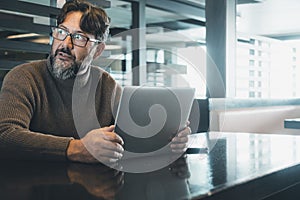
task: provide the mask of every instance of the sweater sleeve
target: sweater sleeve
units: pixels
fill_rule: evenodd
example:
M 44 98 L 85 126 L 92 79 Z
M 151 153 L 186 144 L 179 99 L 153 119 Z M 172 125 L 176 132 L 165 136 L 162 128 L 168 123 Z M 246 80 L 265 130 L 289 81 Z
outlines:
M 17 159 L 42 160 L 53 160 L 57 161 L 62 160 L 66 160 L 66 152 L 69 143 L 72 138 L 68 137 L 62 137 L 36 132 L 29 130 L 30 124 L 35 108 L 35 104 L 36 92 L 34 86 L 27 72 L 19 67 L 16 68 L 9 72 L 6 76 L 3 83 L 0 95 L 0 157 Z

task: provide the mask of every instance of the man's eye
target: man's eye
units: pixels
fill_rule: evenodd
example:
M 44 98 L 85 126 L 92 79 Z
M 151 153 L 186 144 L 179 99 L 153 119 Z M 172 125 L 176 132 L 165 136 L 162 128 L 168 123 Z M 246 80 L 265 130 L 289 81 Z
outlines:
M 85 37 L 79 34 L 74 34 L 73 36 L 75 40 L 82 41 L 86 40 L 85 39 Z
M 63 30 L 61 29 L 58 29 L 57 32 L 58 34 L 63 35 L 67 33 Z

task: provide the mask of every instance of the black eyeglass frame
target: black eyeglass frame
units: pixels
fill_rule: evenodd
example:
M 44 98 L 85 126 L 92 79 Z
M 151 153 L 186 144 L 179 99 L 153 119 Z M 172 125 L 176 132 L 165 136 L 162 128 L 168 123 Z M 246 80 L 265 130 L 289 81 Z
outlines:
M 98 44 L 102 42 L 101 40 L 93 39 L 86 36 L 82 34 L 78 33 L 71 33 L 67 30 L 61 27 L 55 26 L 51 26 L 51 31 L 50 36 L 51 36 L 56 39 L 62 41 L 63 41 L 69 36 L 71 37 L 71 41 L 73 45 L 80 47 L 85 47 L 89 41 L 92 42 L 98 43 Z M 55 29 L 59 29 L 64 31 L 65 33 L 66 31 L 66 34 L 64 38 L 63 39 L 53 36 L 53 32 L 55 32 Z M 74 39 L 76 35 L 80 35 L 78 36 L 85 38 L 86 40 L 84 45 L 80 45 L 75 43 L 74 42 L 75 39 Z

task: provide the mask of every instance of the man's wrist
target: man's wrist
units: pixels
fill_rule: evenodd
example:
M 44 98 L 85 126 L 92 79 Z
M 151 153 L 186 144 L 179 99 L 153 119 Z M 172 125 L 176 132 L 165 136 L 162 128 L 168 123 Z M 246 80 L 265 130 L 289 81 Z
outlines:
M 81 149 L 82 144 L 80 140 L 74 139 L 72 141 L 71 139 L 69 145 L 67 149 L 67 159 L 71 161 L 81 161 L 79 160 Z

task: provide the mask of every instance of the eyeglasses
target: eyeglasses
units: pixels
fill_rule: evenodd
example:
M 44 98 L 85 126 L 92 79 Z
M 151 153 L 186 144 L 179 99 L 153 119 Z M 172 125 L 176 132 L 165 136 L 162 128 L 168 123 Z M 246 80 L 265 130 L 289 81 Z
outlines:
M 82 34 L 78 33 L 70 33 L 66 30 L 62 28 L 58 27 L 51 27 L 51 35 L 52 37 L 61 41 L 64 41 L 68 35 L 69 36 L 70 36 L 73 45 L 81 47 L 85 47 L 88 41 L 98 43 L 102 42 L 101 41 L 96 39 L 89 38 L 86 36 Z

